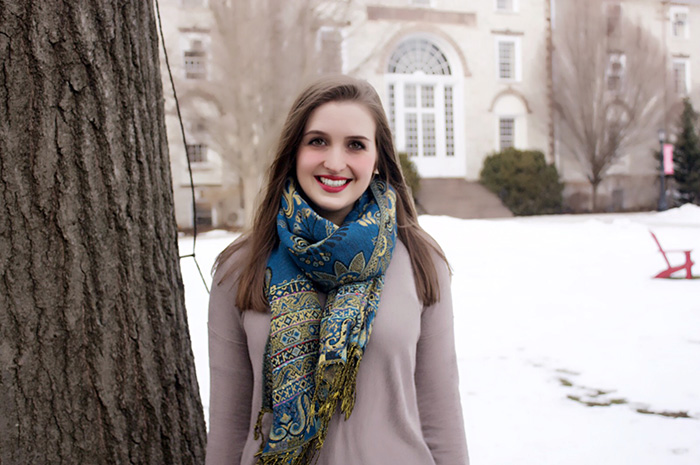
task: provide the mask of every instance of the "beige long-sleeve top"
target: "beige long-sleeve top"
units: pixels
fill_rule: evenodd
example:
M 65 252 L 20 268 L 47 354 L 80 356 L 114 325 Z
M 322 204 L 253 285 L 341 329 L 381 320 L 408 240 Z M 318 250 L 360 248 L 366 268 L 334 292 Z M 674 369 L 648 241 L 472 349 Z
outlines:
M 433 306 L 423 307 L 416 293 L 409 255 L 404 245 L 398 241 L 385 276 L 385 282 L 372 333 L 357 375 L 355 408 L 347 422 L 339 412 L 332 419 L 317 464 L 322 465 L 360 464 L 365 465 L 468 465 L 468 458 L 458 384 L 458 375 L 453 332 L 453 319 L 449 272 L 446 266 L 436 258 L 442 299 Z M 217 270 L 209 304 L 209 343 L 211 378 L 210 419 L 206 465 L 253 465 L 261 442 L 253 438 L 253 428 L 262 403 L 262 371 L 264 350 L 269 331 L 270 314 L 251 311 L 240 312 L 235 305 L 235 288 L 230 281 L 217 284 L 228 268 L 237 264 L 236 255 Z M 267 415 L 262 427 L 266 438 L 269 431 L 271 415 Z

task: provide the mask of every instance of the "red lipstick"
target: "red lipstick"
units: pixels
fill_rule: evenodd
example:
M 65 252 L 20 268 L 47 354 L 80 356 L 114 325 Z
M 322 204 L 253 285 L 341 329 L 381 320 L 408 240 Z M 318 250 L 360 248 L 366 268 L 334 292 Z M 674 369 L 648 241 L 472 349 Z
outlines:
M 330 193 L 337 193 L 342 191 L 348 186 L 350 179 L 344 177 L 329 175 L 324 175 L 322 176 L 316 176 L 315 178 L 323 190 Z M 324 183 L 322 180 L 323 179 L 330 181 L 343 181 L 343 183 L 341 184 L 334 182 L 335 185 L 329 185 Z

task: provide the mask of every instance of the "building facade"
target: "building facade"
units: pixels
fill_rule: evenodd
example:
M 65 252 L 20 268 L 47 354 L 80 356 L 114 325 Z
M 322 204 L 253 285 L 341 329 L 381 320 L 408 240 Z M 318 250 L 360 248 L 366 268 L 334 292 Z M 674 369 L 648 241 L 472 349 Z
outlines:
M 485 156 L 508 147 L 541 150 L 550 162 L 555 163 L 566 186 L 565 194 L 572 209 L 585 209 L 590 187 L 573 157 L 557 139 L 557 116 L 553 107 L 552 36 L 557 27 L 557 11 L 570 0 L 355 0 L 344 18 L 320 29 L 319 45 L 328 58 L 322 71 L 347 73 L 368 80 L 380 93 L 395 136 L 397 149 L 412 156 L 422 177 L 458 177 L 477 181 Z M 609 0 L 601 12 L 612 23 L 619 17 L 634 18 L 656 36 L 666 50 L 674 95 L 668 96 L 669 105 L 688 95 L 697 106 L 700 102 L 700 10 L 700 1 Z M 162 15 L 171 66 L 181 85 L 195 85 L 207 76 L 211 19 L 206 0 L 170 0 Z M 240 226 L 240 195 L 233 183 L 222 182 L 229 178 L 220 157 L 197 138 L 207 129 L 185 120 L 198 216 L 204 226 Z M 608 210 L 652 207 L 659 188 L 655 183 L 658 168 L 651 152 L 658 144 L 655 133 L 649 134 L 648 150 L 623 155 L 600 187 L 601 205 Z M 178 223 L 184 229 L 192 226 L 187 160 L 171 97 L 166 103 Z M 612 54 L 609 80 L 624 71 L 622 54 Z M 672 133 L 674 121 L 666 121 L 666 133 Z

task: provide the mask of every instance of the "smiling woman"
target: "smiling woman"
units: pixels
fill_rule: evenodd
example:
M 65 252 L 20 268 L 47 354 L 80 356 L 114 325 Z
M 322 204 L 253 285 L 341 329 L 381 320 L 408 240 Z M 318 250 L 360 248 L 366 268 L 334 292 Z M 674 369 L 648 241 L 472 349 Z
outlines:
M 326 465 L 343 463 L 423 465 L 468 463 L 459 394 L 448 265 L 440 248 L 418 225 L 415 209 L 399 165 L 388 123 L 376 91 L 367 82 L 340 76 L 322 79 L 305 89 L 294 103 L 286 121 L 253 227 L 219 255 L 209 307 L 211 394 L 207 464 L 317 464 Z

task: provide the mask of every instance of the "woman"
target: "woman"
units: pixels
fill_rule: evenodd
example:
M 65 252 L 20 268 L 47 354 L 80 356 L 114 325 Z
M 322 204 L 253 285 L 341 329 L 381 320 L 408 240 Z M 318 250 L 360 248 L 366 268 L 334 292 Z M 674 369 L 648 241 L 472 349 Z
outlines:
M 287 117 L 253 228 L 221 253 L 217 261 L 209 312 L 211 386 L 210 423 L 206 464 L 393 464 L 412 465 L 468 463 L 458 385 L 448 268 L 442 251 L 418 225 L 414 206 L 399 166 L 387 121 L 377 94 L 368 83 L 345 76 L 321 79 L 300 94 Z

